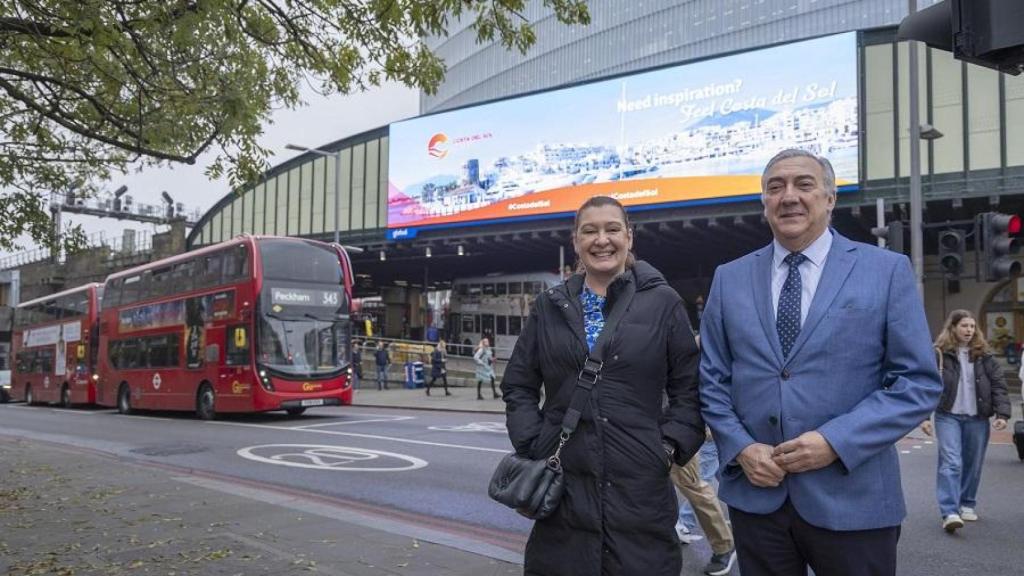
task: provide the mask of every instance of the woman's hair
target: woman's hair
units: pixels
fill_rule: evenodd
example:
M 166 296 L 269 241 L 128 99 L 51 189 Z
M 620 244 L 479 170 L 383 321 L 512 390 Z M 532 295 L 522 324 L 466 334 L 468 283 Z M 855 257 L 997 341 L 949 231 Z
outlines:
M 446 349 L 446 341 L 443 339 L 439 339 L 439 340 L 436 347 L 443 350 Z
M 630 230 L 631 226 L 628 214 L 623 205 L 617 199 L 607 196 L 593 196 L 586 200 L 576 211 L 572 233 L 574 238 L 578 230 L 580 219 L 584 210 L 591 208 L 597 208 L 605 206 L 614 206 L 620 211 L 626 230 Z M 626 269 L 632 268 L 636 261 L 635 256 L 630 250 L 626 258 Z M 586 271 L 581 259 L 577 256 L 577 260 L 573 271 L 578 274 Z
M 935 347 L 944 352 L 955 351 L 959 345 L 959 341 L 956 335 L 956 326 L 965 318 L 976 320 L 972 313 L 963 309 L 958 309 L 951 312 L 945 322 L 943 328 L 935 342 Z M 981 332 L 980 327 L 976 326 L 975 332 L 967 345 L 970 350 L 970 356 L 973 361 L 991 352 Z

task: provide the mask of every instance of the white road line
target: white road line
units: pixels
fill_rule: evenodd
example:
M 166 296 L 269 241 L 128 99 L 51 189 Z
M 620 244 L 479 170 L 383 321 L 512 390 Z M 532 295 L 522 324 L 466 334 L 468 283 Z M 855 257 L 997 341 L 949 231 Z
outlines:
M 495 453 L 506 453 L 510 450 L 506 448 L 491 448 L 444 443 L 432 442 L 376 435 L 342 432 L 330 430 L 308 429 L 294 429 L 295 431 L 371 439 L 385 440 L 402 443 L 476 451 L 490 452 Z M 257 424 L 251 424 L 232 422 L 213 421 L 205 423 L 215 425 L 249 427 L 277 430 L 282 430 L 282 427 Z
M 54 408 L 49 409 L 54 412 L 58 412 L 74 414 L 83 415 L 94 415 L 102 413 L 109 413 L 104 411 L 89 411 L 89 412 L 77 410 L 70 409 Z
M 349 421 L 335 422 L 287 427 L 287 429 L 296 430 L 301 430 L 322 427 L 336 426 L 376 422 L 395 422 L 415 419 L 415 417 L 409 416 L 396 416 L 388 417 L 381 414 L 379 418 L 375 418 Z

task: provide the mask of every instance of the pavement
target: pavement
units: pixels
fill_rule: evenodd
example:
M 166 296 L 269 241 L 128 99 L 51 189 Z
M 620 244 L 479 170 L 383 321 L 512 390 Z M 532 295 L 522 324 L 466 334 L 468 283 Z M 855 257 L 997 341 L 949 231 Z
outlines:
M 15 576 L 50 574 L 61 576 L 134 574 L 172 576 L 201 575 L 272 575 L 328 574 L 338 576 L 402 575 L 413 576 L 521 574 L 521 556 L 495 553 L 502 545 L 484 531 L 447 531 L 445 527 L 427 527 L 398 513 L 330 499 L 300 491 L 212 476 L 198 471 L 139 462 L 101 452 L 38 441 L 4 438 L 0 447 L 0 573 Z M 356 406 L 503 413 L 505 403 L 488 395 L 477 401 L 475 387 L 451 387 L 451 397 L 436 387 L 428 397 L 423 390 L 391 386 L 378 392 L 375 384 L 355 391 Z M 490 536 L 493 547 L 476 550 L 466 542 L 487 542 Z M 993 433 L 993 442 L 1009 442 L 1009 432 Z M 1015 419 L 1020 417 L 1020 397 L 1014 397 Z

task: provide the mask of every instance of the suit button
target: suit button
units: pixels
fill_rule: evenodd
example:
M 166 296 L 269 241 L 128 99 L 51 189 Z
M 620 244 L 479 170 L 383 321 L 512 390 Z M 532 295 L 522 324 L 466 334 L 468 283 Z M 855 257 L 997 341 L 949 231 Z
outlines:
M 778 424 L 778 418 L 775 416 L 770 416 L 768 419 L 769 423 L 774 426 Z
M 787 370 L 783 370 L 781 374 L 782 379 L 787 381 L 790 377 L 790 372 Z

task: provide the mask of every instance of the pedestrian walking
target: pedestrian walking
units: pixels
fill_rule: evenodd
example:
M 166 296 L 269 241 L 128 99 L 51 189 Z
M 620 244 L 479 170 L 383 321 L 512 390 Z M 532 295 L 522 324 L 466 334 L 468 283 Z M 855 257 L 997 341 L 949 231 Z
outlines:
M 713 469 L 717 464 L 706 464 L 702 454 L 704 450 L 703 445 L 701 451 L 683 466 L 673 464 L 670 477 L 684 499 L 679 508 L 679 517 L 677 518 L 676 531 L 681 543 L 688 543 L 695 525 L 687 526 L 684 507 L 689 509 L 691 517 L 695 516 L 707 538 L 713 555 L 702 571 L 709 576 L 722 576 L 730 572 L 735 561 L 736 555 L 732 531 L 725 519 L 716 491 L 705 475 L 708 469 Z M 704 445 L 715 445 L 710 440 L 706 440 Z M 681 532 L 680 527 L 685 529 L 686 533 Z M 714 472 L 709 474 L 713 478 Z
M 490 347 L 488 338 L 484 337 L 479 342 L 473 356 L 476 367 L 475 374 L 477 381 L 477 400 L 483 400 L 484 399 L 481 393 L 481 388 L 484 382 L 490 381 L 493 398 L 500 398 L 496 388 L 495 375 L 493 364 L 494 359 L 492 350 Z
M 352 364 L 353 388 L 358 389 L 363 378 L 361 348 L 361 343 L 358 341 L 354 341 L 352 348 Z
M 589 404 L 559 455 L 565 480 L 565 497 L 551 515 L 535 522 L 526 547 L 524 572 L 528 576 L 679 576 L 682 554 L 673 529 L 676 498 L 669 476 L 670 463 L 685 464 L 697 451 L 705 435 L 700 416 L 696 377 L 698 353 L 682 301 L 656 269 L 631 255 L 633 236 L 625 210 L 618 201 L 605 196 L 588 199 L 576 213 L 572 234 L 580 271 L 563 283 L 538 295 L 501 381 L 509 435 L 517 454 L 535 459 L 551 456 L 560 442 L 561 422 L 581 382 L 596 382 L 589 390 Z M 608 314 L 616 314 L 607 334 L 605 323 Z M 668 406 L 662 410 L 662 395 L 668 392 Z M 591 356 L 604 360 L 595 365 Z
M 375 363 L 377 375 L 378 390 L 384 390 L 388 389 L 387 382 L 387 371 L 390 363 L 390 356 L 385 343 L 379 341 L 375 353 Z
M 697 455 L 683 467 L 672 465 L 671 477 L 683 499 L 679 502 L 676 532 L 681 544 L 689 544 L 702 538 L 694 532 L 699 522 L 712 550 L 712 557 L 704 568 L 704 573 L 710 576 L 721 576 L 730 572 L 736 558 L 734 542 L 732 531 L 727 522 L 717 495 L 715 475 L 718 468 L 717 450 L 713 441 L 708 434 Z
M 953 534 L 967 522 L 978 520 L 977 494 L 990 433 L 990 419 L 994 416 L 991 427 L 1000 430 L 1006 429 L 1011 412 L 1006 383 L 1001 368 L 989 349 L 984 337 L 977 328 L 975 318 L 968 310 L 954 310 L 948 317 L 935 343 L 943 390 L 934 417 L 934 429 L 928 420 L 922 426 L 930 436 L 934 431 L 938 443 L 937 496 L 943 530 Z
M 431 379 L 426 388 L 426 395 L 430 395 L 431 388 L 435 383 L 438 378 L 441 378 L 443 383 L 445 396 L 450 396 L 451 394 L 448 389 L 447 373 L 446 366 L 447 357 L 446 342 L 440 339 L 431 355 Z
M 937 404 L 941 389 L 923 306 L 907 257 L 844 237 L 828 227 L 836 199 L 835 174 L 829 161 L 810 152 L 790 149 L 773 156 L 763 172 L 761 201 L 774 238 L 770 245 L 717 268 L 702 317 L 701 398 L 703 415 L 717 444 L 722 466 L 718 496 L 728 505 L 742 575 L 805 576 L 808 566 L 817 574 L 860 576 L 895 575 L 900 525 L 906 514 L 896 442 L 921 423 Z

